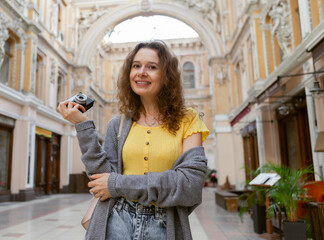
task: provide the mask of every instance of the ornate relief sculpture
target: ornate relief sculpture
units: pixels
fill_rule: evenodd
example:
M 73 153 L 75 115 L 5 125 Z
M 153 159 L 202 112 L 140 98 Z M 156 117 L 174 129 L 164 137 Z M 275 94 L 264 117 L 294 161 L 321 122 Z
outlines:
M 215 74 L 215 82 L 219 84 L 220 85 L 226 84 L 225 83 L 228 78 L 227 67 L 225 64 L 221 64 L 217 66 Z
M 144 12 L 148 12 L 152 10 L 152 0 L 140 0 L 139 2 L 141 11 Z
M 289 48 L 291 37 L 291 28 L 289 20 L 289 15 L 287 7 L 287 3 L 279 0 L 276 1 L 268 15 L 273 19 L 272 34 L 277 37 L 280 47 L 284 53 L 285 57 L 289 52 Z
M 286 0 L 273 0 L 268 2 L 263 11 L 261 21 L 261 25 L 264 30 L 271 28 L 271 34 L 276 37 L 281 50 L 283 54 L 283 58 L 285 58 L 289 55 L 291 42 L 291 36 L 292 34 L 290 18 L 287 2 Z M 270 23 L 266 23 L 266 17 L 270 17 L 271 21 Z
M 215 30 L 219 33 L 221 32 L 220 19 L 219 9 L 218 8 L 215 0 L 183 0 L 184 2 L 188 7 L 200 12 L 204 19 L 211 23 Z
M 7 29 L 9 24 L 9 20 L 1 13 L 0 14 L 0 68 L 2 64 L 4 59 L 5 53 L 4 45 L 6 41 L 9 37 L 8 29 Z
M 9 4 L 13 6 L 15 10 L 21 14 L 26 16 L 27 15 L 26 8 L 27 5 L 29 1 L 27 0 L 5 0 L 10 3 Z
M 78 21 L 79 25 L 78 38 L 78 43 L 80 43 L 83 37 L 87 31 L 94 23 L 97 20 L 106 13 L 108 12 L 108 8 L 103 9 L 99 9 L 99 8 L 100 7 L 96 6 L 90 11 L 80 11 L 80 16 Z
M 56 35 L 57 34 L 58 26 L 58 21 L 59 7 L 57 3 L 51 5 L 50 22 L 50 28 L 52 32 Z

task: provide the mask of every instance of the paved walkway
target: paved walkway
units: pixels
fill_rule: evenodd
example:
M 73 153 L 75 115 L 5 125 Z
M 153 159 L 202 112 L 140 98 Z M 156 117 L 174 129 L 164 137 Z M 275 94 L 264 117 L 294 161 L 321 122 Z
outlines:
M 9 239 L 34 240 L 83 240 L 85 232 L 80 223 L 83 214 L 86 210 L 91 196 L 88 194 L 58 194 L 56 195 L 47 196 L 28 202 L 12 202 L 0 203 L 0 239 L 5 240 Z M 252 223 L 249 216 L 244 216 L 244 221 L 242 224 L 237 213 L 230 213 L 219 207 L 215 204 L 213 188 L 204 188 L 203 195 L 203 203 L 190 216 L 190 221 L 194 240 L 257 240 L 261 239 L 253 231 Z

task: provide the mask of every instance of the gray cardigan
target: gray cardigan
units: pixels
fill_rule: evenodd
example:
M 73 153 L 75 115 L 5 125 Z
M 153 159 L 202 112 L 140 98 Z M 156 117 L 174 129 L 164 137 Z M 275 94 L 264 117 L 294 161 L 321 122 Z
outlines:
M 108 218 L 115 203 L 117 198 L 123 195 L 128 199 L 135 199 L 142 204 L 148 206 L 152 202 L 162 207 L 166 207 L 167 219 L 167 240 L 192 239 L 188 216 L 201 202 L 203 184 L 205 175 L 207 170 L 207 161 L 203 147 L 196 147 L 189 150 L 182 154 L 176 161 L 172 169 L 162 172 L 150 172 L 146 175 L 122 175 L 122 149 L 132 124 L 132 119 L 126 117 L 124 122 L 119 141 L 117 141 L 117 136 L 121 117 L 119 116 L 112 119 L 108 123 L 104 147 L 100 145 L 93 121 L 89 120 L 75 125 L 82 155 L 81 159 L 85 165 L 88 174 L 101 173 L 110 172 L 108 183 L 109 191 L 112 197 L 108 200 L 102 202 L 98 201 L 87 230 L 85 239 L 94 240 L 105 240 L 106 228 Z

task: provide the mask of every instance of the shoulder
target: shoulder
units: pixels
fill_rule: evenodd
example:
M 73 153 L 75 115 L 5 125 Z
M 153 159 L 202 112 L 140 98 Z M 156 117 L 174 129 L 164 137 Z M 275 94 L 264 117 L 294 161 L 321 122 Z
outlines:
M 116 116 L 110 119 L 108 123 L 108 126 L 114 126 L 119 124 L 121 117 L 121 115 L 117 115 L 119 116 Z
M 111 129 L 118 130 L 122 117 L 123 116 L 125 115 L 118 115 L 116 116 L 115 116 L 109 120 L 107 127 L 107 129 Z M 124 117 L 123 117 L 124 119 L 126 118 Z
M 184 139 L 191 135 L 195 133 L 202 133 L 202 141 L 204 141 L 207 137 L 209 135 L 209 131 L 204 122 L 202 118 L 203 114 L 204 113 L 200 113 L 196 110 L 192 108 L 188 107 L 186 110 L 186 113 L 182 121 L 182 125 L 184 134 Z
M 199 115 L 198 111 L 191 107 L 187 107 L 185 110 L 185 114 L 182 120 L 183 124 L 184 123 L 192 122 L 195 118 L 199 118 L 200 117 L 200 113 Z
M 114 129 L 114 131 L 118 131 L 119 128 L 122 123 L 122 126 L 130 126 L 132 122 L 132 117 L 121 114 L 122 115 L 115 116 L 109 120 L 107 127 L 107 129 Z M 124 127 L 123 128 L 124 130 Z

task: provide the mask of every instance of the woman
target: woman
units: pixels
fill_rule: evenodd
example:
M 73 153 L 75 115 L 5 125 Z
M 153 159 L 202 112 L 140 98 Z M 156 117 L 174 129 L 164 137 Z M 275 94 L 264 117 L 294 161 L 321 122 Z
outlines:
M 104 146 L 101 148 L 93 123 L 77 109 L 86 110 L 81 106 L 73 102 L 65 101 L 59 105 L 58 110 L 64 118 L 75 124 L 83 161 L 90 176 L 93 180 L 88 184 L 91 188 L 90 192 L 100 199 L 90 221 L 86 235 L 86 239 L 192 239 L 190 229 L 188 217 L 195 207 L 201 203 L 201 197 L 207 166 L 207 162 L 202 145 L 209 132 L 196 111 L 190 108 L 185 108 L 184 105 L 178 61 L 163 42 L 153 41 L 138 44 L 130 53 L 125 60 L 118 82 L 118 95 L 120 106 L 120 112 L 126 116 L 118 142 L 117 137 L 121 116 L 114 118 L 108 123 Z

